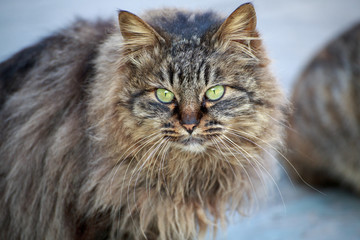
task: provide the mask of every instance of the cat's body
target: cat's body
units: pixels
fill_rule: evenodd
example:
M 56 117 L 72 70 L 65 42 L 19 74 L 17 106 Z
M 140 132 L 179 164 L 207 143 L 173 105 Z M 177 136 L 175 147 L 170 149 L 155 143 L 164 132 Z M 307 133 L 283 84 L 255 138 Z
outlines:
M 269 72 L 267 59 L 255 29 L 255 14 L 251 5 L 246 4 L 235 11 L 225 22 L 214 13 L 195 13 L 172 10 L 149 12 L 144 18 L 147 23 L 127 12 L 119 12 L 121 33 L 108 22 L 91 23 L 80 21 L 70 28 L 66 29 L 19 53 L 0 65 L 0 239 L 143 239 L 192 239 L 201 236 L 208 227 L 220 220 L 225 221 L 226 210 L 246 210 L 254 192 L 264 187 L 264 175 L 272 174 L 273 160 L 266 154 L 281 143 L 281 124 L 285 102 L 276 82 Z
M 290 120 L 290 126 L 287 136 L 287 143 L 289 147 L 288 158 L 305 181 L 314 185 L 345 184 L 360 193 L 360 23 L 330 43 L 310 62 L 295 85 L 292 96 L 292 100 L 294 107 L 294 112 Z

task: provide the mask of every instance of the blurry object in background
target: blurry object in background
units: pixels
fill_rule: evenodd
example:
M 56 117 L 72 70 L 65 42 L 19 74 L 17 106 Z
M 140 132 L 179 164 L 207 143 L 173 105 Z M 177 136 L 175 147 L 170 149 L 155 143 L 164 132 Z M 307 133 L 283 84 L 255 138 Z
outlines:
M 290 127 L 287 132 L 287 138 L 288 150 L 287 154 L 288 160 L 294 165 L 289 167 L 296 177 L 293 167 L 298 171 L 303 180 L 314 186 L 345 185 L 360 193 L 360 23 L 333 41 L 311 61 L 294 86 L 292 100 L 294 112 L 290 119 Z

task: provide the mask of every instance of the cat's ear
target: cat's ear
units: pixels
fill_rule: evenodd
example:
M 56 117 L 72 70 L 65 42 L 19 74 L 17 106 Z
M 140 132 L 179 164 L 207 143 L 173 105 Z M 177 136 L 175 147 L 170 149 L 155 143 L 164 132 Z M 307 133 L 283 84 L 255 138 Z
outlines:
M 258 40 L 258 34 L 256 30 L 256 15 L 254 7 L 251 3 L 246 3 L 237 8 L 224 22 L 219 28 L 212 38 L 212 42 L 214 43 L 214 47 L 218 48 L 227 49 L 231 45 L 245 45 L 250 46 L 252 40 Z
M 136 51 L 150 48 L 154 47 L 158 44 L 165 42 L 164 38 L 158 33 L 147 23 L 137 16 L 129 12 L 125 11 L 119 11 L 118 17 L 121 33 L 124 39 L 124 42 L 128 50 L 132 51 Z

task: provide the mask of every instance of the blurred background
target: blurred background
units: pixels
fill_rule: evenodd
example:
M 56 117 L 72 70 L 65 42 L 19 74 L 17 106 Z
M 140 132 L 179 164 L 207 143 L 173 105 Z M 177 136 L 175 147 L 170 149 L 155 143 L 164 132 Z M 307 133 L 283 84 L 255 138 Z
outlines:
M 274 191 L 273 196 L 269 197 L 269 203 L 265 206 L 261 207 L 249 217 L 243 217 L 237 216 L 226 232 L 221 232 L 217 238 L 233 240 L 243 239 L 278 240 L 287 239 L 346 240 L 360 240 L 360 198 L 340 190 L 328 189 L 320 193 L 305 186 L 293 185 L 283 172 L 283 176 L 279 183 L 279 191 Z M 254 0 L 253 3 L 257 12 L 258 22 L 258 28 L 263 38 L 269 54 L 273 60 L 272 67 L 273 71 L 289 96 L 292 84 L 300 73 L 305 64 L 328 42 L 360 20 L 360 0 L 303 0 L 299 1 L 281 0 Z M 4 60 L 19 50 L 35 42 L 59 29 L 68 25 L 77 17 L 89 19 L 106 18 L 111 18 L 116 21 L 118 9 L 128 10 L 140 16 L 147 9 L 163 7 L 175 7 L 198 10 L 215 10 L 225 17 L 245 1 L 223 0 L 200 0 L 194 1 L 188 0 L 176 1 L 154 0 L 150 1 L 140 0 L 127 1 L 123 0 L 64 0 L 60 1 L 38 0 L 0 0 L 0 61 Z

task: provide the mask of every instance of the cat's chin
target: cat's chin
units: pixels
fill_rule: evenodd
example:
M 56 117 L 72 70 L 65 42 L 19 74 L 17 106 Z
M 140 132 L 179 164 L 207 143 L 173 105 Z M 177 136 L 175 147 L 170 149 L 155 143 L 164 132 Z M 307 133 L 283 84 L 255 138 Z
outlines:
M 203 140 L 197 138 L 193 138 L 191 137 L 187 139 L 180 142 L 178 145 L 183 151 L 194 153 L 201 153 L 205 151 L 206 149 L 206 147 Z
M 184 147 L 182 148 L 186 151 L 194 153 L 201 153 L 205 151 L 206 147 L 201 144 L 197 143 L 193 143 L 191 144 L 182 146 Z

